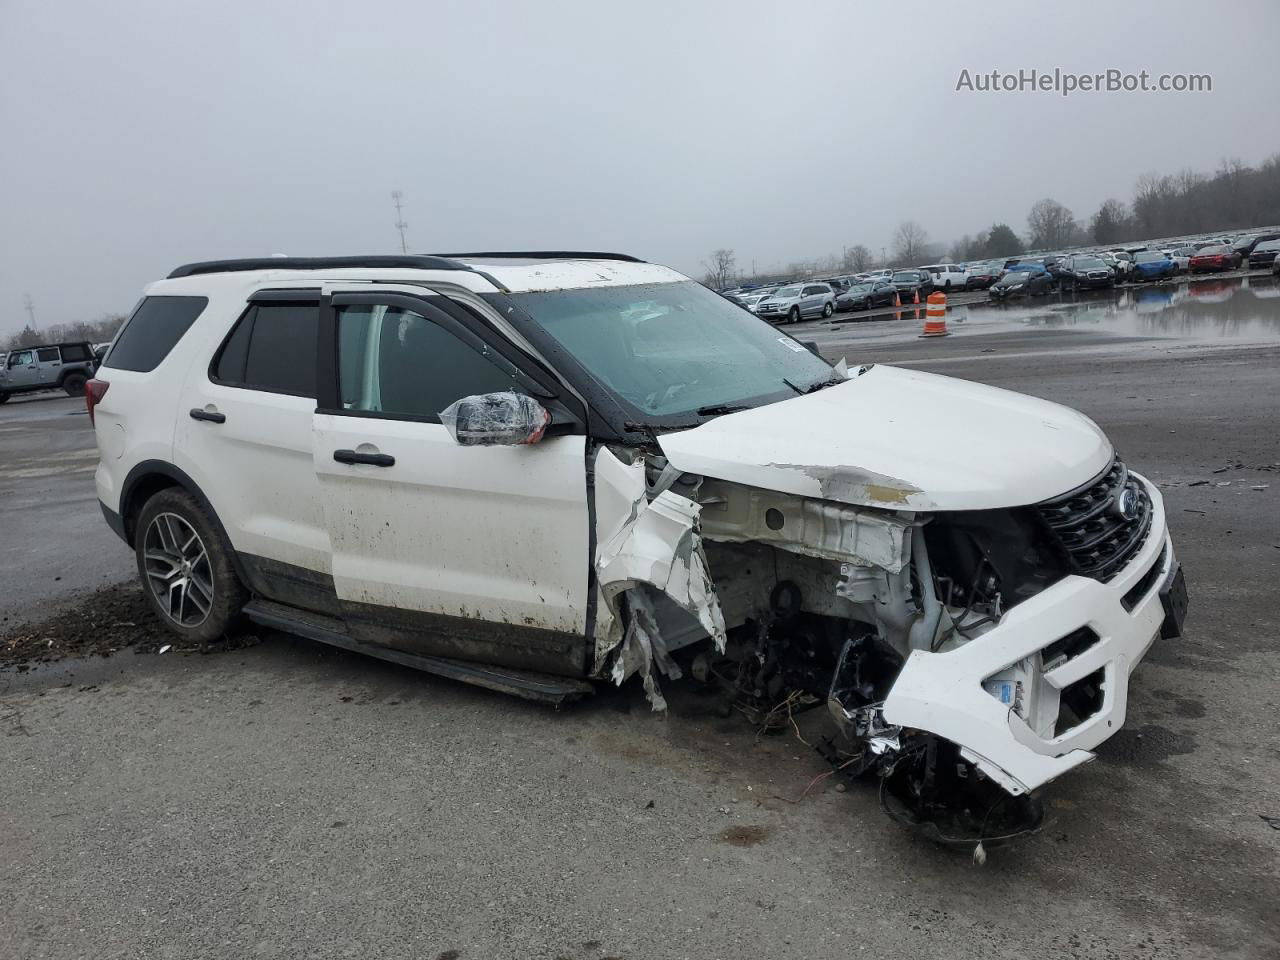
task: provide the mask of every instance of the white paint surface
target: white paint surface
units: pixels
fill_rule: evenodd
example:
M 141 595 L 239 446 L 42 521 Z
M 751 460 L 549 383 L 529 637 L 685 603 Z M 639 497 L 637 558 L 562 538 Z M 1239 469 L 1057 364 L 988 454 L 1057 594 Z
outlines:
M 976 510 L 1030 504 L 1061 494 L 1097 475 L 1108 463 L 1113 449 L 1101 430 L 1084 415 L 1058 404 L 975 383 L 893 367 L 876 366 L 848 382 L 804 396 L 716 418 L 696 428 L 659 437 L 664 454 L 679 470 L 802 496 L 898 510 Z

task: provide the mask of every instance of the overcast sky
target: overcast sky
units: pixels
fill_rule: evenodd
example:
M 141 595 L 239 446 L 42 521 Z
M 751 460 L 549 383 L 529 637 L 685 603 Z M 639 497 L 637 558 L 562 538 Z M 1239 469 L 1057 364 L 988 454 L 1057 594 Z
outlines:
M 902 219 L 917 219 L 935 240 L 949 241 L 1003 219 L 1022 232 L 1030 204 L 1051 195 L 1084 219 L 1109 195 L 1128 200 L 1138 175 L 1190 168 L 1211 171 L 1228 155 L 1252 164 L 1279 150 L 1280 4 L 1270 0 L 1116 3 L 694 2 L 485 2 L 353 2 L 0 0 L 0 335 L 21 329 L 28 292 L 41 325 L 130 309 L 144 285 L 183 261 L 239 256 L 398 252 L 390 191 L 404 191 L 411 252 L 481 249 L 577 248 L 625 251 L 701 275 L 700 263 L 714 247 L 733 247 L 741 266 L 766 268 L 864 243 L 878 253 Z M 1021 69 L 1212 74 L 1211 94 L 956 93 L 959 74 Z

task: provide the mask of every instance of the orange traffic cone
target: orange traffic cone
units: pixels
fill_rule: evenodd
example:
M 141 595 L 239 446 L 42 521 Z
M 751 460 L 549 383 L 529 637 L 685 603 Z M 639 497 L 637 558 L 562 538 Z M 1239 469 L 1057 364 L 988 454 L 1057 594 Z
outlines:
M 913 293 L 913 305 L 919 305 L 920 303 L 919 289 L 917 287 Z
M 900 294 L 897 292 L 895 292 L 895 299 L 893 305 L 896 308 L 900 308 L 902 305 Z
M 946 328 L 946 297 L 944 293 L 936 292 L 929 296 L 924 327 L 920 338 L 946 336 L 950 334 Z

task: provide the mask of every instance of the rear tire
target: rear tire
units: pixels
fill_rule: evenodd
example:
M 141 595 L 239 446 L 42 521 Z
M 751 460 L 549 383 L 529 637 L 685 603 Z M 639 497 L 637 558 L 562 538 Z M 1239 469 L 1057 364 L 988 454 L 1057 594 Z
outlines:
M 62 386 L 67 395 L 71 397 L 76 397 L 83 396 L 85 392 L 85 386 L 87 379 L 83 374 L 77 373 L 73 373 L 66 376 L 62 382 Z
M 248 596 L 232 565 L 232 549 L 219 525 L 197 499 L 181 488 L 172 487 L 159 491 L 143 505 L 134 528 L 135 556 L 143 591 L 152 609 L 169 630 L 189 643 L 204 645 L 222 638 L 235 629 Z
M 826 318 L 831 317 L 834 312 L 834 307 L 831 302 L 827 302 L 824 306 L 822 317 Z
M 7 392 L 0 392 L 0 404 L 7 402 L 10 398 L 11 394 Z

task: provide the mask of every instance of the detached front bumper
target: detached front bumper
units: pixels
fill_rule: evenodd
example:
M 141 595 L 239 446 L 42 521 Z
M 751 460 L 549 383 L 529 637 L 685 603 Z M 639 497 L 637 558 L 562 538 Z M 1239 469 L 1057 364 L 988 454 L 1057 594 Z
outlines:
M 1174 590 L 1174 604 L 1185 603 L 1185 593 L 1167 526 L 1162 496 L 1147 479 L 1131 474 L 1144 484 L 1154 509 L 1145 544 L 1109 583 L 1072 575 L 1009 611 L 997 626 L 963 646 L 944 652 L 912 651 L 884 702 L 883 716 L 889 724 L 923 730 L 958 744 L 964 757 L 1014 795 L 1025 793 L 1094 758 L 1093 749 L 1117 732 L 1125 721 L 1129 675 L 1167 624 L 1164 594 Z M 1085 683 L 1092 694 L 1085 716 L 1068 711 L 1064 725 L 1062 706 Z

